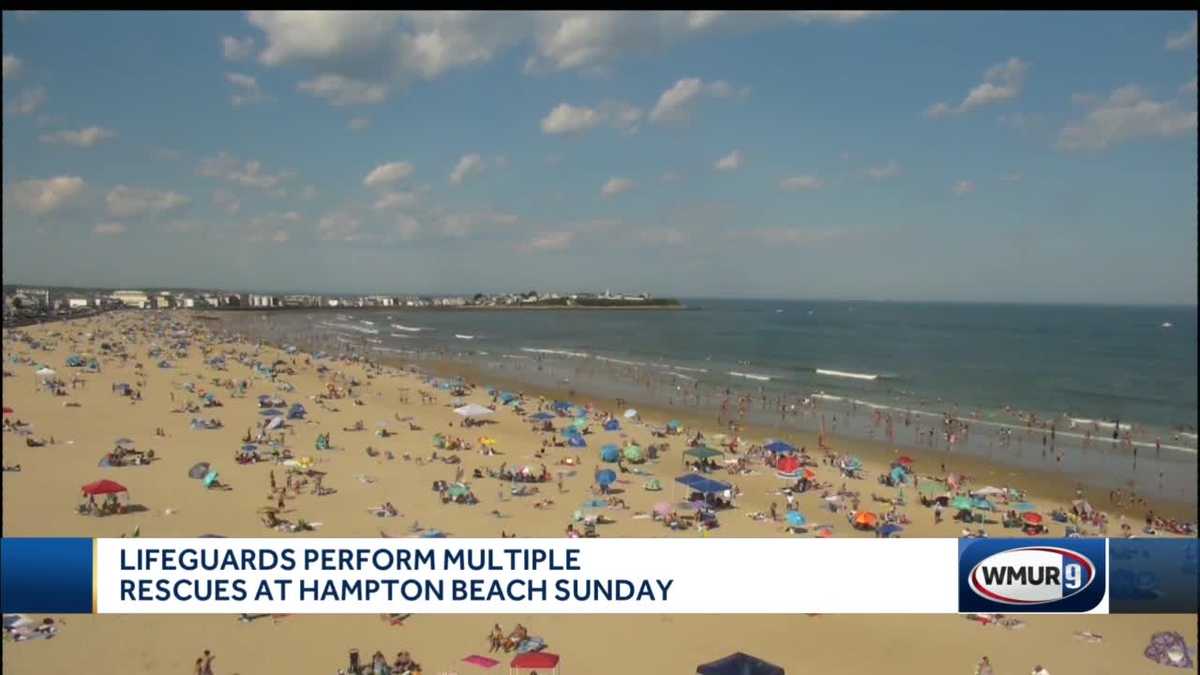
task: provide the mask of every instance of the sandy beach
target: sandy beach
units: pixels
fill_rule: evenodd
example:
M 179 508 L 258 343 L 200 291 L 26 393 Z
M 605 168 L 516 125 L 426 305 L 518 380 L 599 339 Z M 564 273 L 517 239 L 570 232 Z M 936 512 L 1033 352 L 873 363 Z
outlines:
M 4 536 L 155 537 L 213 534 L 230 537 L 406 537 L 433 527 L 455 537 L 562 537 L 580 504 L 588 500 L 604 444 L 669 445 L 658 457 L 617 478 L 627 508 L 609 507 L 600 537 L 813 537 L 826 524 L 833 536 L 877 536 L 849 525 L 850 496 L 835 514 L 823 492 L 858 492 L 859 509 L 882 516 L 894 506 L 871 498 L 905 498 L 894 510 L 905 537 L 957 537 L 968 527 L 991 536 L 1025 536 L 1001 524 L 999 512 L 965 527 L 948 507 L 938 524 L 911 483 L 899 489 L 877 482 L 902 455 L 911 459 L 912 472 L 928 483 L 954 475 L 962 494 L 987 486 L 1018 489 L 1044 518 L 1050 536 L 1063 536 L 1070 525 L 1087 535 L 1121 536 L 1123 523 L 1141 537 L 1148 508 L 1161 518 L 1194 521 L 1194 506 L 1166 503 L 1118 506 L 1106 492 L 1084 494 L 1108 525 L 1055 522 L 1050 513 L 1071 510 L 1081 488 L 1065 476 L 1017 470 L 935 451 L 826 437 L 830 456 L 859 458 L 862 478 L 848 478 L 827 462 L 815 436 L 795 433 L 781 440 L 807 449 L 818 488 L 795 495 L 795 507 L 810 523 L 801 534 L 787 530 L 785 485 L 753 452 L 741 474 L 721 468 L 712 476 L 738 487 L 735 508 L 719 512 L 719 528 L 674 530 L 644 515 L 670 496 L 689 438 L 699 431 L 714 444 L 715 420 L 639 407 L 640 423 L 624 418 L 614 402 L 576 393 L 569 400 L 594 409 L 586 448 L 552 447 L 537 455 L 547 436 L 509 407 L 497 404 L 486 425 L 464 429 L 452 403 L 496 404 L 481 385 L 458 397 L 401 364 L 350 363 L 215 337 L 221 323 L 198 320 L 188 312 L 117 312 L 94 318 L 5 331 L 3 392 L 7 423 L 3 438 Z M 997 673 L 1028 673 L 1038 663 L 1056 675 L 1165 672 L 1141 655 L 1152 634 L 1169 629 L 1192 639 L 1198 629 L 1196 616 L 1022 616 L 1017 626 L 982 625 L 963 616 L 417 616 L 394 626 L 376 616 L 286 616 L 242 622 L 235 616 L 55 616 L 60 629 L 53 639 L 4 644 L 4 666 L 12 672 L 185 673 L 204 648 L 216 653 L 216 673 L 335 673 L 352 647 L 364 653 L 410 651 L 426 673 L 473 672 L 462 657 L 487 653 L 490 626 L 524 624 L 562 658 L 561 673 L 682 673 L 734 651 L 745 651 L 799 673 L 969 673 L 981 655 L 989 655 Z M 288 467 L 267 458 L 269 444 L 258 445 L 264 461 L 242 464 L 235 460 L 247 432 L 254 437 L 264 421 L 258 399 L 264 395 L 303 405 L 308 414 L 271 433 L 294 459 L 321 473 L 319 495 L 312 481 L 286 494 L 278 518 L 314 524 L 313 532 L 284 532 L 266 527 L 258 510 L 278 502 L 270 481 L 285 485 Z M 120 482 L 140 510 L 103 517 L 79 515 L 80 486 L 104 478 Z M 511 483 L 487 476 L 502 466 L 544 468 L 552 478 L 527 497 L 511 495 Z M 459 468 L 479 504 L 444 504 L 431 486 L 436 481 L 455 482 Z M 143 466 L 98 467 L 121 439 L 154 459 Z M 435 374 L 517 391 L 518 384 L 443 363 Z M 724 459 L 735 460 L 766 440 L 764 431 L 746 427 Z M 206 489 L 188 470 L 207 461 L 229 489 Z M 567 394 L 523 389 L 526 415 Z M 471 444 L 467 450 L 435 449 L 436 432 Z M 616 414 L 620 431 L 603 431 L 599 411 Z M 669 419 L 682 421 L 682 433 L 655 437 Z M 193 429 L 192 418 L 221 420 L 221 429 Z M 318 434 L 330 433 L 331 450 L 314 449 Z M 63 396 L 47 392 L 46 379 L 61 379 Z M 389 502 L 398 515 L 382 518 L 372 511 Z M 141 399 L 114 392 L 117 383 L 128 383 Z M 779 520 L 752 518 L 775 504 Z M 642 489 L 652 477 L 662 482 L 661 493 Z M 84 368 L 65 365 L 69 355 L 81 355 Z M 276 364 L 273 378 L 250 366 Z M 729 574 L 755 573 L 755 560 Z M 44 447 L 29 447 L 26 439 L 46 440 Z M 202 407 L 209 393 L 221 406 Z M 84 372 L 94 357 L 99 372 Z M 171 346 L 184 341 L 182 358 Z M 212 363 L 224 355 L 224 370 Z

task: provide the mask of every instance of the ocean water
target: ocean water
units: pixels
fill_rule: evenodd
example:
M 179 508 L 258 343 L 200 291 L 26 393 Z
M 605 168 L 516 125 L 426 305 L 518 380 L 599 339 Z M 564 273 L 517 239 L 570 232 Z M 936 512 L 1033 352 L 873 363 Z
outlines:
M 1086 454 L 1093 479 L 1116 486 L 1136 481 L 1144 490 L 1194 494 L 1197 411 L 1197 310 L 1193 307 L 1042 306 L 995 304 L 759 301 L 690 299 L 685 310 L 470 311 L 352 310 L 239 315 L 237 325 L 250 326 L 259 336 L 366 354 L 463 359 L 532 383 L 571 383 L 581 390 L 661 403 L 718 408 L 726 396 L 749 395 L 754 399 L 750 414 L 809 429 L 821 423 L 814 417 L 779 410 L 814 395 L 825 409 L 847 408 L 842 425 L 852 426 L 852 414 L 875 405 L 895 417 L 897 441 L 925 443 L 899 416 L 941 418 L 944 413 L 976 422 L 971 441 L 980 452 L 1028 445 L 1029 462 L 1046 461 L 1035 451 L 1046 429 L 1025 429 L 1030 412 L 1055 427 L 1050 457 L 1075 452 Z M 1132 439 L 1143 451 L 1136 472 L 1114 443 L 1097 461 L 1099 438 L 1111 439 L 1113 422 L 1132 427 Z M 1189 463 L 1190 489 L 1168 484 L 1179 465 L 1155 466 L 1152 459 L 1163 452 Z M 882 434 L 882 430 L 854 428 L 857 433 Z

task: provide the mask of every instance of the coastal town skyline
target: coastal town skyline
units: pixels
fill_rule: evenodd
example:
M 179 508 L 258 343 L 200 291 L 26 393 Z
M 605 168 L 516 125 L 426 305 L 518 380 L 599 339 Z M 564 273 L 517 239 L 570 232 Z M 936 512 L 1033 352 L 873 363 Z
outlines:
M 734 13 L 694 12 L 411 13 L 399 12 L 94 13 L 64 12 L 4 13 L 4 280 L 26 284 L 138 288 L 156 283 L 285 292 L 315 284 L 335 293 L 362 294 L 393 286 L 420 294 L 618 286 L 680 297 L 1145 304 L 1196 304 L 1196 21 L 1194 13 L 989 13 L 822 12 Z

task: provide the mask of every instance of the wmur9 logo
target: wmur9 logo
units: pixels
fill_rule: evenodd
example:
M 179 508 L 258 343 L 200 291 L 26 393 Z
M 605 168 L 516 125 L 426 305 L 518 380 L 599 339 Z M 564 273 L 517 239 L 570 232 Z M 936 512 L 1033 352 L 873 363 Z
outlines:
M 959 556 L 959 612 L 1087 612 L 1099 606 L 1106 596 L 1107 541 L 1103 539 L 1072 538 L 1051 540 L 977 539 L 960 539 Z

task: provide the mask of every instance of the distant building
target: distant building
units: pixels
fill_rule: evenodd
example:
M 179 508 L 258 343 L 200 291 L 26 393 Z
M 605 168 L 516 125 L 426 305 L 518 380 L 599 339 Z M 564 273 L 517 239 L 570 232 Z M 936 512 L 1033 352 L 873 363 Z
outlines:
M 248 296 L 249 302 L 249 306 L 255 308 L 270 308 L 278 305 L 275 297 L 269 295 L 255 294 L 251 294 Z
M 12 298 L 12 306 L 16 308 L 25 309 L 45 310 L 50 308 L 50 295 L 49 290 L 38 288 L 19 288 L 14 291 Z
M 119 290 L 109 294 L 112 299 L 127 307 L 140 309 L 144 309 L 150 307 L 150 299 L 146 292 L 134 290 Z
M 87 297 L 67 297 L 66 301 L 68 309 L 78 309 L 90 307 L 91 302 Z

